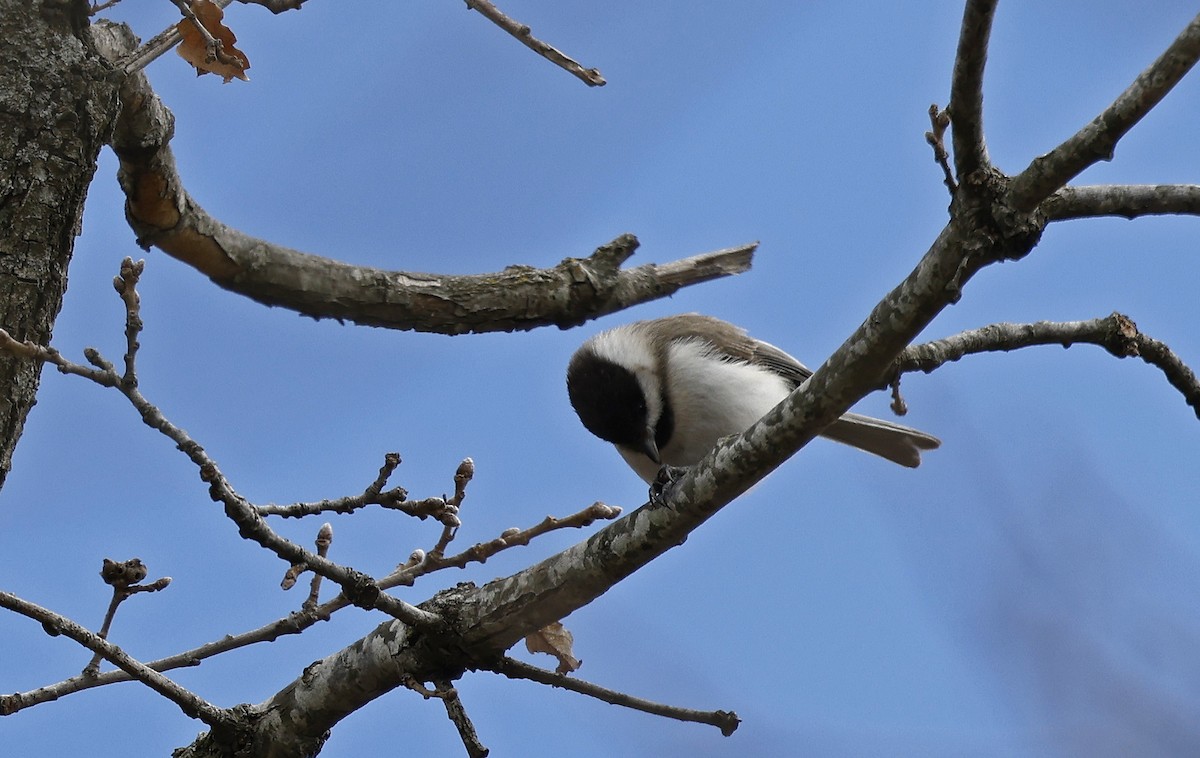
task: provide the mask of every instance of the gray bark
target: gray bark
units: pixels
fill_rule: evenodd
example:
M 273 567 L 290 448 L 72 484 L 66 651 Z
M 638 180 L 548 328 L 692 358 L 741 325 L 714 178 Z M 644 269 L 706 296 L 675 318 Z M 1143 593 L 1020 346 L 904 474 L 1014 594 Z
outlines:
M 82 0 L 0 0 L 0 123 L 0 325 L 18 339 L 47 344 L 65 292 L 68 265 L 80 227 L 84 199 L 95 170 L 98 153 L 110 133 L 116 109 L 116 89 L 108 67 L 91 46 L 86 33 L 88 4 Z M 0 397 L 0 486 L 11 467 L 12 455 L 37 392 L 41 365 L 6 354 L 0 356 L 0 386 L 7 388 Z

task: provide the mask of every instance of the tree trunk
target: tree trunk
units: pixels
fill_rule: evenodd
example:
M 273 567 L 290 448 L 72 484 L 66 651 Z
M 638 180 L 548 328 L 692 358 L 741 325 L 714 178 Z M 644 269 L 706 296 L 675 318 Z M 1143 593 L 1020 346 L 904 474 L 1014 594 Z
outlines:
M 62 302 L 75 236 L 79 233 L 85 195 L 96 168 L 98 152 L 110 134 L 116 107 L 116 79 L 89 42 L 87 0 L 0 0 L 0 157 L 0 325 L 17 338 L 47 345 Z M 6 389 L 0 396 L 0 486 L 10 469 L 12 455 L 35 397 L 42 366 L 7 354 L 0 356 L 0 385 Z

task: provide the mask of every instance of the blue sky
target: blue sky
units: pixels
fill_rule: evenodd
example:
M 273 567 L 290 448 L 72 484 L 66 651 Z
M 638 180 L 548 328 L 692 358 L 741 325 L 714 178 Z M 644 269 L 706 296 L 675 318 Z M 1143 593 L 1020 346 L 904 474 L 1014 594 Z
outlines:
M 539 58 L 458 2 L 312 2 L 281 17 L 235 3 L 226 17 L 252 62 L 249 84 L 196 76 L 171 52 L 147 71 L 178 120 L 174 148 L 188 190 L 214 216 L 249 233 L 332 258 L 394 269 L 462 273 L 554 264 L 631 231 L 643 242 L 633 265 L 760 240 L 753 271 L 570 330 L 450 338 L 316 322 L 227 293 L 158 251 L 139 252 L 123 219 L 113 156 L 102 155 L 53 343 L 73 358 L 90 344 L 117 359 L 123 347 L 121 307 L 109 283 L 124 255 L 145 256 L 141 389 L 207 448 L 240 491 L 257 502 L 312 500 L 362 491 L 391 449 L 406 461 L 392 480 L 420 497 L 450 492 L 457 461 L 471 455 L 478 468 L 463 511 L 462 547 L 601 500 L 630 509 L 644 502 L 645 488 L 612 450 L 583 431 L 567 403 L 562 371 L 575 346 L 596 330 L 634 319 L 696 310 L 724 317 L 816 366 L 858 325 L 882 294 L 909 271 L 945 222 L 948 198 L 924 138 L 929 103 L 946 104 L 961 3 L 765 3 L 506 2 L 500 7 L 610 81 L 593 90 Z M 583 678 L 672 705 L 737 711 L 744 723 L 732 737 L 481 672 L 458 682 L 466 706 L 493 756 L 1181 755 L 1199 750 L 1200 512 L 1195 508 L 1200 426 L 1180 397 L 1151 367 L 1081 346 L 977 357 L 904 381 L 910 422 L 945 441 L 915 472 L 818 440 L 674 550 L 568 619 Z M 97 628 L 108 600 L 97 575 L 102 558 L 141 557 L 171 589 L 129 601 L 117 617 L 111 639 L 138 658 L 155 658 L 282 617 L 304 598 L 277 590 L 284 566 L 236 535 L 182 456 L 147 428 L 116 393 L 49 371 L 0 500 L 0 569 L 4 588 Z M 1065 2 L 1000 6 L 985 84 L 986 135 L 997 166 L 1014 173 L 1092 118 L 1168 44 L 1195 12 L 1188 2 Z M 1121 311 L 1198 365 L 1196 219 L 1057 223 L 1027 260 L 985 269 L 923 336 L 934 338 L 997 321 L 1075 320 Z M 145 687 L 127 684 L 70 696 L 0 721 L 6 754 L 164 755 L 202 729 Z M 352 608 L 301 636 L 236 652 L 171 676 L 220 706 L 265 700 L 313 661 L 359 638 L 381 619 Z M 1082 182 L 1198 182 L 1200 80 L 1191 75 Z M 440 705 L 396 691 L 336 728 L 323 756 L 463 753 Z M 0 692 L 26 690 L 76 674 L 90 656 L 25 619 L 0 614 Z M 433 525 L 368 511 L 334 519 L 333 559 L 379 575 L 438 537 Z M 586 536 L 556 533 L 464 571 L 434 576 L 399 595 L 418 603 L 446 584 L 505 576 Z M 126 0 L 113 11 L 146 39 L 173 21 L 171 4 Z M 320 522 L 278 524 L 287 536 L 310 544 Z M 886 397 L 874 396 L 858 410 L 886 416 Z

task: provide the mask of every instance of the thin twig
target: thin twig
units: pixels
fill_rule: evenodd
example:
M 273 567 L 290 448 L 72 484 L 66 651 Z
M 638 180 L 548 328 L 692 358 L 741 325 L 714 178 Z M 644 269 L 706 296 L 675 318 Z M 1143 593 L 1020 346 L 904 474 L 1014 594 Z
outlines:
M 125 257 L 122 262 L 119 275 L 113 278 L 113 286 L 126 306 L 126 327 L 125 331 L 127 346 L 124 357 L 125 371 L 121 381 L 128 385 L 136 385 L 136 355 L 140 346 L 137 340 L 143 326 L 140 314 L 140 302 L 136 287 L 138 281 L 144 270 L 145 260 L 139 260 L 135 263 L 130 257 Z
M 469 758 L 486 758 L 490 751 L 480 740 L 476 730 L 468 715 L 457 690 L 453 686 L 449 680 L 438 680 L 434 682 L 448 716 L 455 726 L 466 749 Z
M 332 525 L 326 521 L 321 527 L 315 541 L 318 556 L 326 559 L 333 537 Z M 312 610 L 318 606 L 320 585 L 323 577 L 319 574 L 314 573 L 311 583 L 309 595 L 302 605 L 302 610 Z
M 287 505 L 268 504 L 254 507 L 260 516 L 278 515 L 287 518 L 296 518 L 329 512 L 346 514 L 369 505 L 379 505 L 387 509 L 397 510 L 423 520 L 431 516 L 447 525 L 457 525 L 457 506 L 443 498 L 428 498 L 423 500 L 409 501 L 407 491 L 401 486 L 386 491 L 382 489 L 401 462 L 399 453 L 388 453 L 376 479 L 359 495 L 315 502 L 304 502 Z
M 572 74 L 590 86 L 602 86 L 607 83 L 597 68 L 586 68 L 554 47 L 534 37 L 529 26 L 516 21 L 507 16 L 488 0 L 465 0 L 468 8 L 477 11 L 541 56 Z
M 114 372 L 101 369 L 90 368 L 68 361 L 54 348 L 37 345 L 30 341 L 18 341 L 6 331 L 0 328 L 0 350 L 25 358 L 53 365 L 63 374 L 77 375 L 106 387 L 116 387 L 119 379 Z
M 741 722 L 733 711 L 701 711 L 662 704 L 639 698 L 575 678 L 554 673 L 505 656 L 489 669 L 510 678 L 528 679 L 535 682 L 565 689 L 592 697 L 606 702 L 651 714 L 688 722 L 707 724 L 717 727 L 724 736 L 731 736 Z
M 474 476 L 474 461 L 468 457 L 461 462 L 454 475 L 455 491 L 454 496 L 446 501 L 446 517 L 442 519 L 443 531 L 437 543 L 429 552 L 428 556 L 434 560 L 440 559 L 449 543 L 453 540 L 461 523 L 457 515 L 466 496 L 466 487 Z
M 610 520 L 618 517 L 623 512 L 621 508 L 598 502 L 578 512 L 563 518 L 547 516 L 535 526 L 522 530 L 515 528 L 507 529 L 497 538 L 485 543 L 478 543 L 456 555 L 449 557 L 438 557 L 422 553 L 419 560 L 411 560 L 380 581 L 380 587 L 387 588 L 402 585 L 412 585 L 416 578 L 449 567 L 464 568 L 472 562 L 484 563 L 492 556 L 510 547 L 528 545 L 531 540 L 543 534 L 559 529 L 585 527 L 600 519 Z
M 403 676 L 400 683 L 405 687 L 421 695 L 424 699 L 439 698 L 443 697 L 444 693 L 435 689 L 431 690 L 421 682 L 410 676 Z
M 936 104 L 931 104 L 928 110 L 931 123 L 931 130 L 925 133 L 926 142 L 934 149 L 934 159 L 942 169 L 944 174 L 944 182 L 953 198 L 957 187 L 948 160 L 949 156 L 945 146 L 944 136 L 947 128 L 951 122 L 948 112 L 940 110 Z
M 210 32 L 195 14 L 191 6 L 191 0 L 171 0 L 185 18 L 190 21 L 204 40 L 206 47 L 206 58 L 207 62 L 219 61 L 223 63 L 229 63 L 228 56 L 223 54 L 223 46 L 222 42 L 214 38 Z
M 332 525 L 326 521 L 319 529 L 315 542 L 317 549 L 317 555 L 322 558 L 326 558 L 333 538 L 333 532 Z M 306 563 L 300 562 L 291 565 L 287 570 L 281 584 L 281 588 L 286 591 L 294 587 L 300 575 L 309 569 Z M 314 573 L 310 586 L 310 593 L 301 606 L 302 612 L 310 612 L 317 607 L 321 580 L 321 575 Z

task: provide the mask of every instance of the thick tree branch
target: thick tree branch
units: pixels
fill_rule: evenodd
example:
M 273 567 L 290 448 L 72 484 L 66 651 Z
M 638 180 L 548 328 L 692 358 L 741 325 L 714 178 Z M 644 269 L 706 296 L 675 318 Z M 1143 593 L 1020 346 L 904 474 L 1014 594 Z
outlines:
M 67 283 L 67 271 L 100 148 L 105 144 L 117 111 L 117 88 L 103 59 L 92 49 L 86 33 L 88 7 L 84 4 L 31 0 L 3 3 L 0 16 L 0 76 L 6 85 L 0 88 L 0 324 L 21 339 L 42 343 L 49 341 Z M 5 389 L 0 404 L 0 486 L 10 469 L 13 453 L 38 389 L 40 367 L 10 356 L 0 356 L 0 385 Z
M 40 622 L 51 636 L 63 635 L 98 654 L 118 667 L 132 678 L 136 679 L 173 702 L 189 717 L 198 719 L 216 729 L 224 729 L 234 722 L 228 711 L 216 707 L 149 667 L 131 657 L 118 647 L 67 618 L 9 593 L 0 591 L 0 606 Z M 0 696 L 0 715 L 8 715 L 24 707 L 19 695 Z
M 982 87 L 990 36 L 997 0 L 968 0 L 965 6 L 952 78 L 950 103 L 948 109 L 952 123 L 952 140 L 956 173 L 960 180 L 978 169 L 991 167 L 983 127 L 983 96 Z
M 1118 216 L 1131 219 L 1146 215 L 1164 215 L 1169 214 L 1200 215 L 1200 185 L 1167 184 L 1163 185 L 1110 185 L 1068 186 L 1060 189 L 1043 202 L 1042 207 L 1048 220 L 1055 221 L 1106 216 Z
M 152 245 L 206 274 L 218 285 L 270 306 L 284 307 L 315 318 L 333 318 L 373 326 L 450 334 L 526 330 L 551 324 L 566 328 L 637 304 L 671 295 L 682 287 L 749 270 L 755 243 L 698 255 L 663 265 L 648 264 L 629 269 L 620 268 L 639 246 L 634 236 L 624 234 L 583 259 L 569 258 L 551 269 L 512 266 L 498 273 L 469 276 L 436 275 L 357 266 L 298 251 L 246 235 L 212 218 L 188 195 L 177 172 L 169 145 L 174 120 L 140 72 L 129 77 L 122 88 L 122 113 L 111 144 L 121 163 L 119 178 L 126 195 L 126 217 L 144 247 Z M 95 35 L 114 59 L 129 46 L 127 29 L 109 24 Z
M 586 68 L 554 47 L 532 36 L 529 26 L 516 21 L 507 16 L 488 0 L 465 0 L 467 7 L 478 12 L 535 52 L 549 61 L 562 68 L 590 86 L 604 86 L 606 81 L 597 68 Z
M 949 362 L 956 361 L 967 355 L 985 352 L 1009 351 L 1038 345 L 1060 345 L 1065 348 L 1075 344 L 1092 344 L 1100 346 L 1118 358 L 1137 357 L 1161 370 L 1171 385 L 1178 390 L 1195 413 L 1200 417 L 1200 382 L 1193 371 L 1165 344 L 1141 332 L 1129 317 L 1118 312 L 1104 318 L 1072 322 L 1000 323 L 964 332 L 943 339 L 908 347 L 897 359 L 896 370 L 900 373 L 919 370 L 928 373 Z
M 1034 159 L 1028 167 L 1013 179 L 1011 187 L 1012 202 L 1019 210 L 1030 211 L 1088 167 L 1101 160 L 1111 160 L 1118 141 L 1175 86 L 1200 58 L 1200 14 L 1187 26 L 1160 57 L 1156 60 L 1107 108 L 1090 123 L 1048 153 Z

